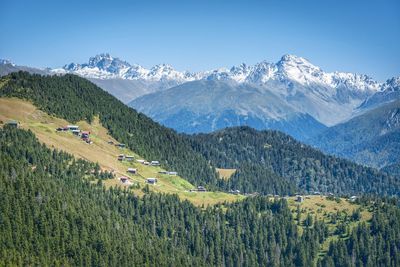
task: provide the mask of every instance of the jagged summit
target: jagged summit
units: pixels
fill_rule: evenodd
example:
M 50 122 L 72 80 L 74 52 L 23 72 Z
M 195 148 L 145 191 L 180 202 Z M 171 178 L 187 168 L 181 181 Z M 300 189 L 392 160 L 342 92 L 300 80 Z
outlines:
M 115 78 L 131 80 L 144 80 L 155 81 L 168 80 L 180 82 L 189 81 L 195 79 L 196 75 L 188 72 L 182 72 L 176 71 L 170 64 L 160 64 L 148 69 L 136 64 L 131 64 L 117 57 L 114 57 L 107 53 L 103 53 L 89 58 L 88 63 L 79 64 L 75 63 L 66 64 L 62 69 L 53 69 L 52 72 L 59 73 L 73 73 L 87 78 L 110 79 L 115 79 Z
M 315 84 L 333 88 L 347 87 L 353 90 L 361 90 L 376 91 L 380 88 L 381 84 L 366 75 L 341 72 L 335 72 L 329 73 L 314 65 L 308 59 L 294 55 L 286 54 L 276 63 L 271 63 L 266 61 L 262 61 L 253 65 L 248 65 L 245 63 L 229 68 L 222 68 L 196 73 L 185 71 L 181 72 L 176 70 L 169 64 L 159 64 L 148 69 L 137 64 L 131 64 L 107 53 L 103 53 L 90 58 L 88 62 L 83 64 L 71 63 L 66 65 L 61 69 L 54 69 L 53 72 L 62 73 L 71 72 L 89 78 L 109 79 L 114 78 L 133 80 L 156 81 L 171 81 L 175 84 L 179 84 L 190 81 L 199 80 L 222 80 L 231 81 L 239 83 L 248 83 L 261 85 L 274 80 L 289 82 L 294 82 L 304 85 L 310 85 Z
M 15 63 L 14 65 L 10 60 L 6 59 L 0 59 L 0 65 L 13 65 L 14 67 Z
M 382 86 L 381 91 L 387 91 L 391 92 L 400 91 L 400 77 L 394 77 L 392 78 L 387 80 Z

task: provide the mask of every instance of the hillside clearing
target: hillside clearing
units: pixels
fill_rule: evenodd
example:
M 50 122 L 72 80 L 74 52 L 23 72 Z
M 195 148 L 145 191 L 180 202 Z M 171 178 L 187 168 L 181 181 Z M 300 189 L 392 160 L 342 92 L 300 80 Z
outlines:
M 216 170 L 218 173 L 220 177 L 220 178 L 225 179 L 229 179 L 236 171 L 236 169 L 230 169 L 216 168 Z
M 36 135 L 38 139 L 49 147 L 65 151 L 74 155 L 92 162 L 98 162 L 102 170 L 113 171 L 116 175 L 115 179 L 105 180 L 104 183 L 106 187 L 115 186 L 125 186 L 119 181 L 119 177 L 124 176 L 129 177 L 133 184 L 139 184 L 141 189 L 131 189 L 137 195 L 143 195 L 142 189 L 146 184 L 146 178 L 151 177 L 157 178 L 158 181 L 156 185 L 148 185 L 151 191 L 164 193 L 177 194 L 180 198 L 189 200 L 196 205 L 211 205 L 227 201 L 230 202 L 240 200 L 244 196 L 238 196 L 220 192 L 188 192 L 195 186 L 179 176 L 172 176 L 158 173 L 164 171 L 161 167 L 144 165 L 135 161 L 137 160 L 143 158 L 126 148 L 122 149 L 108 143 L 108 140 L 118 144 L 118 141 L 111 137 L 108 132 L 100 123 L 98 118 L 95 118 L 91 124 L 84 121 L 76 123 L 82 130 L 90 131 L 93 144 L 87 144 L 77 137 L 68 132 L 56 132 L 56 128 L 62 126 L 71 124 L 65 120 L 51 116 L 39 110 L 29 102 L 14 98 L 0 98 L 0 120 L 4 123 L 10 120 L 16 120 L 20 122 L 20 127 L 24 129 L 29 129 Z M 132 162 L 120 161 L 116 160 L 119 154 L 133 155 L 136 160 Z M 135 168 L 139 171 L 137 175 L 131 175 L 126 172 L 128 167 Z M 159 159 L 145 159 L 149 161 Z
M 297 222 L 299 229 L 301 233 L 305 227 L 305 222 L 308 215 L 312 216 L 313 220 L 323 221 L 327 224 L 329 232 L 329 236 L 322 245 L 319 252 L 321 258 L 327 251 L 329 247 L 329 243 L 334 240 L 343 239 L 348 238 L 348 234 L 352 228 L 356 227 L 360 223 L 364 222 L 368 223 L 373 214 L 369 207 L 358 205 L 360 204 L 353 203 L 344 198 L 337 198 L 331 199 L 325 196 L 315 195 L 305 196 L 303 202 L 297 202 L 295 197 L 291 197 L 287 198 L 289 206 L 292 212 L 295 221 Z M 360 210 L 360 219 L 355 221 L 351 220 L 352 215 L 356 210 Z M 343 233 L 338 233 L 338 228 L 343 225 L 345 225 L 346 231 Z M 300 222 L 297 218 L 297 214 L 298 208 L 300 211 Z

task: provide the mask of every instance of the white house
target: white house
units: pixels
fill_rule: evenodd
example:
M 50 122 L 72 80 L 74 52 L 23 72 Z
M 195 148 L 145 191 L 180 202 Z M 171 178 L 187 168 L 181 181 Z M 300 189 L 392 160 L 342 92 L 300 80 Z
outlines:
M 138 173 L 137 172 L 137 169 L 135 168 L 128 168 L 127 172 L 134 174 Z
M 133 161 L 134 160 L 134 156 L 132 155 L 128 155 L 124 158 L 128 161 Z
M 79 130 L 79 126 L 75 125 L 67 125 L 67 128 L 72 131 L 75 130 Z

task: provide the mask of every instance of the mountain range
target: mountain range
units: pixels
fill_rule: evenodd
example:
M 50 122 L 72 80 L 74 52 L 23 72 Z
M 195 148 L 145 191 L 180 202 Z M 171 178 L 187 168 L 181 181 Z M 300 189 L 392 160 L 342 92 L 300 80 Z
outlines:
M 365 75 L 341 72 L 325 72 L 302 57 L 291 55 L 285 55 L 276 63 L 262 62 L 252 65 L 242 64 L 229 68 L 221 68 L 196 73 L 185 71 L 181 72 L 166 63 L 147 68 L 113 57 L 108 54 L 101 54 L 90 58 L 86 64 L 70 63 L 61 68 L 49 71 L 58 74 L 73 73 L 87 78 L 132 107 L 148 115 L 160 123 L 185 133 L 208 132 L 231 126 L 247 125 L 259 129 L 276 129 L 281 130 L 301 140 L 309 138 L 317 134 L 327 126 L 331 126 L 351 118 L 356 108 L 381 88 L 382 84 Z M 306 131 L 302 130 L 304 125 L 309 125 Z
M 381 143 L 375 140 L 380 137 L 379 133 L 388 133 L 384 121 L 390 121 L 389 115 L 393 113 L 393 102 L 400 98 L 400 78 L 392 78 L 383 83 L 377 81 L 366 75 L 347 73 L 347 72 L 326 72 L 302 57 L 285 55 L 277 63 L 270 63 L 265 61 L 252 65 L 243 64 L 229 68 L 196 72 L 178 71 L 168 64 L 160 64 L 150 68 L 146 68 L 137 64 L 133 64 L 107 54 L 92 56 L 87 63 L 77 64 L 77 63 L 66 64 L 61 68 L 35 69 L 34 67 L 17 66 L 6 60 L 0 62 L 0 75 L 24 69 L 31 73 L 64 75 L 70 73 L 84 77 L 115 96 L 124 103 L 149 116 L 157 122 L 183 133 L 211 132 L 231 126 L 249 126 L 263 131 L 263 129 L 274 129 L 284 132 L 304 142 L 311 144 L 323 151 L 348 158 L 367 165 L 380 168 L 400 161 L 396 147 L 386 144 L 387 149 L 377 150 L 376 145 Z M 359 142 L 360 132 L 366 135 L 369 141 L 362 144 Z M 397 126 L 389 131 L 396 136 Z M 378 110 L 390 110 L 392 113 L 385 113 Z M 380 118 L 376 114 L 380 114 L 385 117 Z

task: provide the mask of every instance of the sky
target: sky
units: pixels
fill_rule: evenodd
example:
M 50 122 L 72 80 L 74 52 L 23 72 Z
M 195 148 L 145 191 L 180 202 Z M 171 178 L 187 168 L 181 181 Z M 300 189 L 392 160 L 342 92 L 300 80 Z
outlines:
M 326 71 L 345 71 L 366 74 L 380 81 L 396 76 L 400 76 L 400 1 L 396 0 L 352 0 L 315 0 L 237 1 L 233 0 L 195 1 L 144 1 L 79 1 L 73 0 L 41 1 L 0 0 L 0 58 L 9 59 L 16 64 L 38 67 L 59 67 L 71 62 L 82 63 L 87 62 L 89 57 L 105 52 L 121 59 L 147 67 L 162 63 L 168 63 L 178 70 L 200 71 L 237 65 L 243 62 L 253 64 L 261 61 L 276 62 L 285 54 L 292 54 L 303 57 Z

